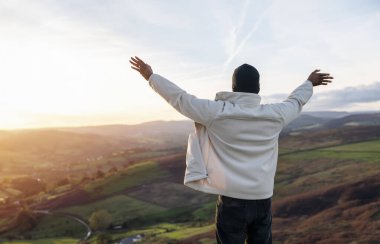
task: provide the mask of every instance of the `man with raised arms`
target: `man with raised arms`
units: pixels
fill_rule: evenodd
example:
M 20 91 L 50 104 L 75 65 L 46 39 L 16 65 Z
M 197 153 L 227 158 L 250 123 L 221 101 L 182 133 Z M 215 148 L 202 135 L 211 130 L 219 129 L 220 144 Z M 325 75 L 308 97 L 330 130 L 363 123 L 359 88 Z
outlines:
M 261 104 L 260 91 L 260 76 L 256 68 L 248 64 L 244 64 L 236 68 L 232 76 L 232 92 L 218 92 L 214 100 L 200 99 L 188 93 L 164 77 L 153 73 L 152 68 L 138 57 L 132 57 L 130 61 L 132 68 L 139 72 L 149 83 L 152 88 L 179 112 L 195 122 L 195 130 L 189 135 L 186 159 L 186 168 L 184 184 L 199 191 L 218 195 L 216 217 L 216 238 L 218 243 L 228 244 L 251 243 L 272 243 L 272 231 L 271 198 L 273 194 L 274 180 L 278 156 L 278 138 L 282 129 L 299 115 L 303 107 L 313 94 L 313 87 L 328 84 L 333 78 L 327 73 L 321 73 L 317 69 L 281 103 L 269 104 Z

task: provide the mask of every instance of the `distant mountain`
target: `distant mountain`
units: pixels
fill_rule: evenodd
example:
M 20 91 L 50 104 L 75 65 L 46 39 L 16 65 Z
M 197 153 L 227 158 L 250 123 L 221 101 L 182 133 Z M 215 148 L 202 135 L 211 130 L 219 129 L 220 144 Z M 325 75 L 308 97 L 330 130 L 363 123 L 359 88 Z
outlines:
M 339 128 L 345 126 L 371 126 L 380 125 L 380 113 L 373 113 L 369 114 L 354 114 L 350 115 L 337 119 L 328 121 L 328 122 L 324 124 L 325 129 L 326 128 Z
M 303 114 L 308 115 L 310 115 L 314 117 L 330 119 L 336 119 L 341 118 L 347 116 L 351 114 L 350 112 L 340 111 L 314 111 L 312 112 L 303 112 Z
M 129 138 L 141 138 L 152 139 L 159 138 L 162 140 L 176 140 L 183 141 L 183 137 L 185 140 L 192 129 L 193 131 L 193 122 L 189 120 L 182 120 L 178 121 L 155 121 L 132 125 L 113 125 L 95 126 L 77 127 L 57 128 L 57 130 L 85 134 L 94 134 L 124 139 Z M 370 125 L 380 125 L 380 112 L 369 112 L 359 113 L 339 112 L 322 111 L 320 112 L 303 112 L 297 119 L 293 121 L 282 131 L 286 134 L 296 131 L 315 130 L 330 128 L 339 128 L 343 126 Z
M 35 143 L 35 137 L 43 142 L 50 143 L 49 140 L 55 143 L 60 140 L 67 141 L 65 138 L 86 137 L 90 138 L 96 136 L 93 140 L 99 141 L 106 140 L 115 140 L 116 144 L 120 143 L 125 147 L 129 147 L 129 145 L 165 148 L 175 145 L 182 146 L 186 146 L 188 134 L 194 129 L 194 122 L 190 120 L 181 120 L 179 121 L 155 121 L 132 125 L 113 125 L 93 126 L 75 127 L 55 128 L 32 130 L 6 131 L 0 131 L 0 143 L 5 140 L 17 140 L 14 138 L 23 136 L 22 141 L 26 142 L 29 135 L 31 137 L 29 141 Z M 380 125 L 380 112 L 349 113 L 347 112 L 305 112 L 283 129 L 282 136 L 292 133 L 300 133 L 304 131 L 314 131 L 338 128 L 349 126 L 371 126 Z M 71 137 L 71 134 L 76 134 L 76 136 Z M 71 133 L 66 135 L 63 133 Z
M 110 125 L 98 126 L 76 127 L 58 128 L 56 130 L 82 134 L 93 134 L 121 140 L 135 141 L 136 143 L 147 147 L 164 148 L 173 147 L 173 145 L 180 146 L 186 146 L 188 135 L 193 128 L 194 122 L 189 120 L 182 120 L 180 121 L 155 121 L 132 125 Z
M 306 112 L 301 114 L 298 118 L 290 123 L 282 132 L 283 135 L 293 132 L 321 130 L 328 129 L 339 128 L 347 126 L 371 126 L 380 125 L 380 112 L 349 113 L 347 112 Z
M 190 132 L 192 128 L 193 122 L 189 120 L 183 120 L 179 121 L 154 121 L 133 125 L 111 125 L 95 126 L 75 127 L 57 128 L 57 130 L 85 134 L 94 134 L 106 136 L 117 137 L 131 138 L 132 137 L 143 137 L 156 136 L 166 134 L 181 134 Z
M 331 118 L 323 117 L 319 117 L 315 116 L 318 114 L 312 115 L 305 113 L 303 113 L 295 120 L 290 123 L 283 129 L 282 133 L 288 133 L 292 131 L 305 130 L 315 130 L 320 128 L 324 126 L 323 125 L 331 120 L 334 120 Z

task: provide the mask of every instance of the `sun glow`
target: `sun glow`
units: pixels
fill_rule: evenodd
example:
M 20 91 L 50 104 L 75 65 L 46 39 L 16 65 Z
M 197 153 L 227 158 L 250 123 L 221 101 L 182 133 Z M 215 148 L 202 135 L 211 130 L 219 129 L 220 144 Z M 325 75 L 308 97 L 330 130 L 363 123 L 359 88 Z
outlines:
M 299 2 L 296 9 L 285 9 L 289 5 L 278 0 L 271 3 L 250 4 L 248 0 L 243 4 L 232 4 L 220 1 L 218 8 L 199 8 L 198 4 L 189 2 L 185 12 L 182 4 L 158 5 L 142 1 L 134 3 L 97 3 L 82 1 L 74 4 L 69 1 L 0 1 L 0 129 L 111 123 L 135 123 L 159 119 L 185 119 L 151 90 L 147 82 L 129 67 L 129 56 L 139 55 L 152 65 L 154 71 L 169 78 L 187 91 L 199 97 L 213 99 L 216 92 L 230 89 L 230 77 L 235 67 L 245 62 L 256 64 L 262 76 L 262 95 L 267 96 L 287 93 L 304 80 L 310 71 L 318 67 L 333 73 L 336 81 L 326 89 L 319 89 L 316 93 L 330 89 L 342 89 L 349 86 L 356 87 L 378 81 L 377 69 L 380 61 L 376 58 L 379 48 L 378 41 L 379 17 L 375 8 L 369 4 L 357 9 L 356 4 L 329 3 L 332 12 L 339 8 L 339 14 L 327 12 L 319 2 Z M 355 106 L 330 108 L 335 110 L 378 109 L 378 103 L 363 104 Z M 200 13 L 199 19 L 193 19 L 194 13 Z M 325 38 L 315 38 L 316 34 Z M 362 45 L 356 48 L 359 41 Z
M 129 69 L 128 60 L 129 55 L 128 42 L 118 43 L 119 38 L 101 29 L 76 24 L 66 20 L 61 20 L 57 17 L 48 16 L 57 21 L 49 22 L 42 22 L 38 25 L 14 22 L 14 26 L 7 26 L 0 22 L 0 31 L 4 34 L 0 40 L 0 81 L 2 91 L 0 98 L 0 111 L 1 115 L 0 128 L 10 129 L 36 127 L 74 125 L 93 125 L 105 123 L 135 123 L 154 119 L 158 116 L 155 112 L 147 114 L 143 109 L 161 106 L 163 102 L 158 98 L 141 101 L 141 97 L 145 97 L 152 92 L 147 84 L 139 76 Z

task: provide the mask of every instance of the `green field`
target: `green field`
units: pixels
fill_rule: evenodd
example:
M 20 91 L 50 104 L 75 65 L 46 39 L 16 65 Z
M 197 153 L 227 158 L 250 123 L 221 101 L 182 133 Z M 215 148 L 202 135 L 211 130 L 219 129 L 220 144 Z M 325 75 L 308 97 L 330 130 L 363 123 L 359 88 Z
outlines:
M 339 146 L 331 147 L 330 147 L 325 150 L 340 151 L 350 151 L 375 153 L 379 153 L 380 155 L 380 140 L 370 140 L 372 141 L 368 141 L 357 143 L 347 144 Z
M 200 234 L 209 232 L 215 229 L 214 224 L 210 224 L 212 225 L 197 227 L 189 227 L 185 228 L 182 226 L 176 230 L 171 232 L 164 233 L 160 235 L 161 237 L 170 239 L 171 240 L 180 240 L 188 238 L 195 235 L 199 235 Z
M 280 157 L 282 159 L 300 160 L 307 161 L 305 160 L 324 159 L 344 159 L 360 161 L 365 162 L 380 162 L 380 140 L 369 141 L 349 144 L 339 146 L 329 147 L 321 149 L 314 149 L 302 151 L 298 151 L 287 154 Z
M 160 223 L 162 224 L 153 225 L 146 228 L 138 229 L 120 233 L 111 234 L 113 240 L 117 240 L 128 237 L 132 237 L 140 234 L 144 234 L 144 238 L 140 243 L 171 243 L 171 241 L 177 241 L 192 237 L 192 236 L 206 233 L 211 232 L 215 229 L 214 224 L 210 224 L 195 226 L 191 223 L 182 223 L 178 224 L 168 223 Z M 215 240 L 207 240 L 205 237 L 204 243 L 215 243 Z
M 82 186 L 85 190 L 91 194 L 90 203 L 55 210 L 80 216 L 87 221 L 92 213 L 101 209 L 107 210 L 112 217 L 112 223 L 116 225 L 126 223 L 130 230 L 123 232 L 114 233 L 110 232 L 113 240 L 142 234 L 146 235 L 141 243 L 164 243 L 180 241 L 201 234 L 213 232 L 214 227 L 213 223 L 215 211 L 215 196 L 197 192 L 184 186 L 180 183 L 172 181 L 173 173 L 154 161 L 148 161 L 132 165 L 113 174 L 108 174 Z M 281 150 L 285 154 L 279 157 L 278 166 L 275 182 L 274 200 L 326 187 L 352 182 L 353 178 L 360 179 L 376 174 L 380 172 L 380 139 L 331 147 L 297 151 Z M 62 237 L 69 237 L 81 238 L 85 232 L 84 227 L 76 222 L 66 218 L 53 216 L 46 216 L 41 218 L 37 226 L 29 234 L 41 240 L 12 242 L 29 244 L 60 243 L 64 244 L 73 243 L 77 240 Z M 207 236 L 199 243 L 215 243 L 214 239 Z M 55 190 L 60 192 L 66 190 L 65 185 Z M 122 161 L 122 158 L 115 157 L 115 161 Z M 56 235 L 58 239 L 49 239 Z
M 171 240 L 181 240 L 197 235 L 213 231 L 215 227 L 211 224 L 199 226 L 195 226 L 191 223 L 174 224 L 168 223 L 161 223 L 161 224 L 150 226 L 146 228 L 133 230 L 124 232 L 114 233 L 110 233 L 112 240 L 116 241 L 127 237 L 131 237 L 135 236 L 139 234 L 144 234 L 144 239 L 141 243 L 167 243 Z M 67 244 L 78 243 L 78 239 L 69 238 L 60 237 L 62 238 L 43 238 L 35 240 L 14 241 L 10 242 L 3 242 L 1 243 L 33 244 Z M 204 238 L 205 243 L 215 243 L 213 239 Z M 94 243 L 96 238 L 96 232 L 95 235 L 90 239 L 91 243 Z
M 49 239 L 43 239 L 35 240 L 19 241 L 15 241 L 9 242 L 7 241 L 3 242 L 0 243 L 4 244 L 76 244 L 78 243 L 78 239 L 66 238 L 53 238 Z
M 134 199 L 125 195 L 117 195 L 105 199 L 88 204 L 62 209 L 59 211 L 75 214 L 81 216 L 85 219 L 88 219 L 93 212 L 100 209 L 104 209 L 109 212 L 113 219 L 113 223 L 118 223 L 131 220 L 139 217 L 146 216 L 163 212 L 167 209 L 162 207 L 145 202 Z
M 275 190 L 274 199 L 278 198 L 293 195 L 326 186 L 348 182 L 352 180 L 352 174 L 361 177 L 366 177 L 378 173 L 380 170 L 380 140 L 369 141 L 325 148 L 295 152 L 285 155 L 279 157 L 278 166 L 275 182 Z
M 203 204 L 207 202 L 214 201 L 215 196 L 205 194 L 201 194 L 179 183 L 169 182 L 166 181 L 162 182 L 147 184 L 142 187 L 136 188 L 129 190 L 127 194 L 132 197 L 161 206 L 167 208 L 174 208 L 192 206 L 198 206 Z M 186 199 L 186 201 L 183 200 Z
M 72 238 L 81 238 L 85 235 L 87 230 L 80 224 L 76 221 L 72 219 L 66 217 L 60 216 L 43 216 L 33 230 L 29 232 L 23 233 L 33 238 L 33 239 L 37 239 L 52 238 L 58 236 L 62 237 L 63 236 L 68 236 Z
M 119 192 L 130 187 L 139 186 L 160 179 L 167 177 L 170 174 L 164 170 L 165 169 L 160 168 L 158 164 L 154 162 L 145 162 L 130 166 L 124 173 L 124 171 L 108 177 L 105 179 L 99 179 L 87 184 L 84 188 L 87 192 L 95 193 L 98 195 L 108 195 Z

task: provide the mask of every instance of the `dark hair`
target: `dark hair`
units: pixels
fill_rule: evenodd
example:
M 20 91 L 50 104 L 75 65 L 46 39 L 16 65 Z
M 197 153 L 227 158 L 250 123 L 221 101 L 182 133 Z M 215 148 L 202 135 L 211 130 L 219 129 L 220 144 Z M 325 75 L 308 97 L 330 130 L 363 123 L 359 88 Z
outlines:
M 232 77 L 232 90 L 235 92 L 241 92 L 254 93 L 258 94 L 260 90 L 260 85 L 259 81 L 260 77 L 259 73 L 256 68 L 248 64 L 243 64 L 235 69 L 235 70 Z

